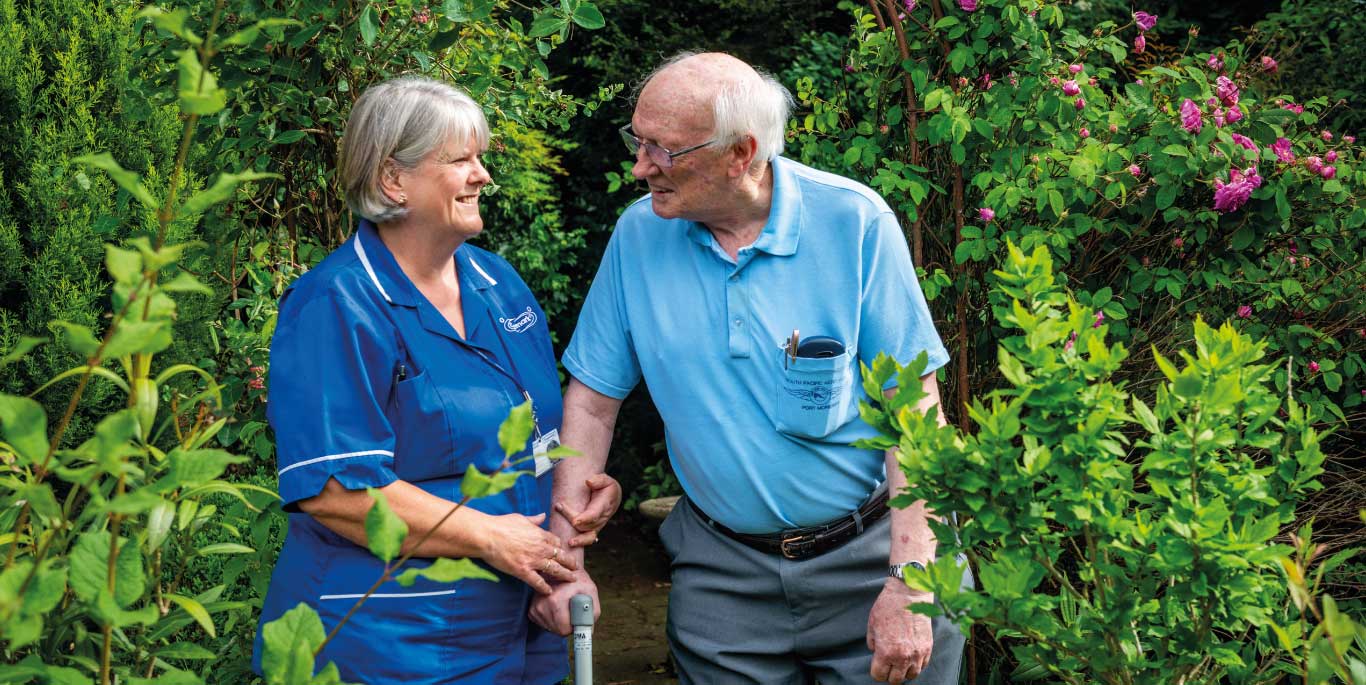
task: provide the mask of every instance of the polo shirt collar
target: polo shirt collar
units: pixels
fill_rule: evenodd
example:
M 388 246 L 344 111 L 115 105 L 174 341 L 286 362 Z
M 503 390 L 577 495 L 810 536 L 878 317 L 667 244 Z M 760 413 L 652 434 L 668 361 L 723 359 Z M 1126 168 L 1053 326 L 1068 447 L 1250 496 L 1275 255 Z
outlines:
M 753 249 L 777 256 L 787 256 L 795 254 L 803 222 L 802 199 L 801 191 L 791 162 L 781 157 L 775 156 L 770 163 L 773 185 L 768 222 L 753 245 Z M 690 222 L 688 229 L 689 236 L 693 241 L 705 246 L 714 245 L 714 239 L 708 229 L 698 222 Z

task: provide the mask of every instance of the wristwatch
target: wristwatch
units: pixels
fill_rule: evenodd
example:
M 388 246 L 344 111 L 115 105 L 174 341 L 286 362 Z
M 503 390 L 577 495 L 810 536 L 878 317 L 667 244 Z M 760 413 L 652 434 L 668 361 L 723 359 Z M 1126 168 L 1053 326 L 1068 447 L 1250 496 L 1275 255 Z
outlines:
M 900 580 L 905 580 L 904 570 L 908 567 L 921 571 L 925 571 L 925 567 L 921 562 L 915 561 L 910 561 L 899 564 L 894 564 L 889 566 L 889 575 Z

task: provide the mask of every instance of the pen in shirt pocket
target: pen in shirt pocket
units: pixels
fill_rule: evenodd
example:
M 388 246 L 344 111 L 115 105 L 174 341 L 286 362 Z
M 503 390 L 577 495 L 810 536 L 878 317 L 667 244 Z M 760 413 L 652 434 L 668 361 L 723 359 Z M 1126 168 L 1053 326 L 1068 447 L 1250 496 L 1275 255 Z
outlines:
M 406 379 L 407 375 L 407 371 L 405 365 L 400 361 L 396 363 L 394 371 L 394 382 L 397 383 Z

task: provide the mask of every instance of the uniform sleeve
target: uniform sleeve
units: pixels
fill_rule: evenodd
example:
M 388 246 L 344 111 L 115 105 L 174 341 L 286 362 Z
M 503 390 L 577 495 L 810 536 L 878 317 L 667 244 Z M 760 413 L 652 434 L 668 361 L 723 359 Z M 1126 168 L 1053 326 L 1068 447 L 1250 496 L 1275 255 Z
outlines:
M 575 331 L 562 359 L 565 369 L 577 379 L 595 391 L 616 399 L 624 399 L 641 380 L 641 371 L 632 340 L 622 285 L 620 231 L 612 238 L 592 284 L 579 317 Z
M 393 470 L 395 435 L 384 410 L 398 359 L 396 341 L 350 303 L 337 296 L 323 296 L 296 305 L 287 297 L 280 310 L 280 324 L 272 341 L 267 415 L 275 432 L 280 495 L 290 511 L 298 501 L 318 495 L 331 477 L 348 489 L 385 486 L 398 479 Z
M 948 363 L 949 356 L 937 332 L 916 275 L 907 244 L 894 215 L 890 212 L 881 212 L 871 223 L 863 241 L 862 268 L 863 277 L 858 357 L 870 364 L 879 352 L 885 352 L 905 366 L 923 351 L 928 354 L 927 374 Z M 895 376 L 885 385 L 884 390 L 896 386 Z

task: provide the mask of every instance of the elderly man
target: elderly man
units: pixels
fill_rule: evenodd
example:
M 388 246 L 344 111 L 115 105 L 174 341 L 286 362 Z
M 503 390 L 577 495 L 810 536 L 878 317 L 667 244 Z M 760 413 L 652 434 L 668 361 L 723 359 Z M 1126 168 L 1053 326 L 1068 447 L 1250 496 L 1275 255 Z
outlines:
M 931 562 L 936 546 L 922 505 L 888 511 L 887 495 L 906 483 L 894 457 L 850 446 L 875 432 L 858 417 L 859 365 L 884 351 L 905 363 L 926 351 L 932 372 L 948 360 L 935 330 L 895 216 L 881 197 L 859 183 L 779 157 L 792 99 L 779 83 L 730 55 L 712 53 L 681 55 L 662 65 L 646 80 L 623 138 L 636 160 L 631 173 L 648 184 L 651 194 L 629 207 L 619 220 L 563 361 L 572 378 L 565 398 L 564 443 L 585 453 L 556 467 L 554 532 L 579 544 L 592 537 L 572 525 L 591 497 L 585 479 L 603 468 L 620 402 L 643 378 L 665 423 L 670 459 L 686 494 L 659 530 L 673 567 L 667 634 L 684 683 L 852 683 L 879 682 L 956 683 L 964 638 L 949 622 L 912 613 L 906 607 L 933 598 L 910 590 L 900 578 L 905 568 Z M 578 592 L 596 592 L 585 570 L 532 607 L 532 618 L 549 629 L 567 634 L 566 599 Z M 934 375 L 921 378 L 930 405 L 939 402 Z

